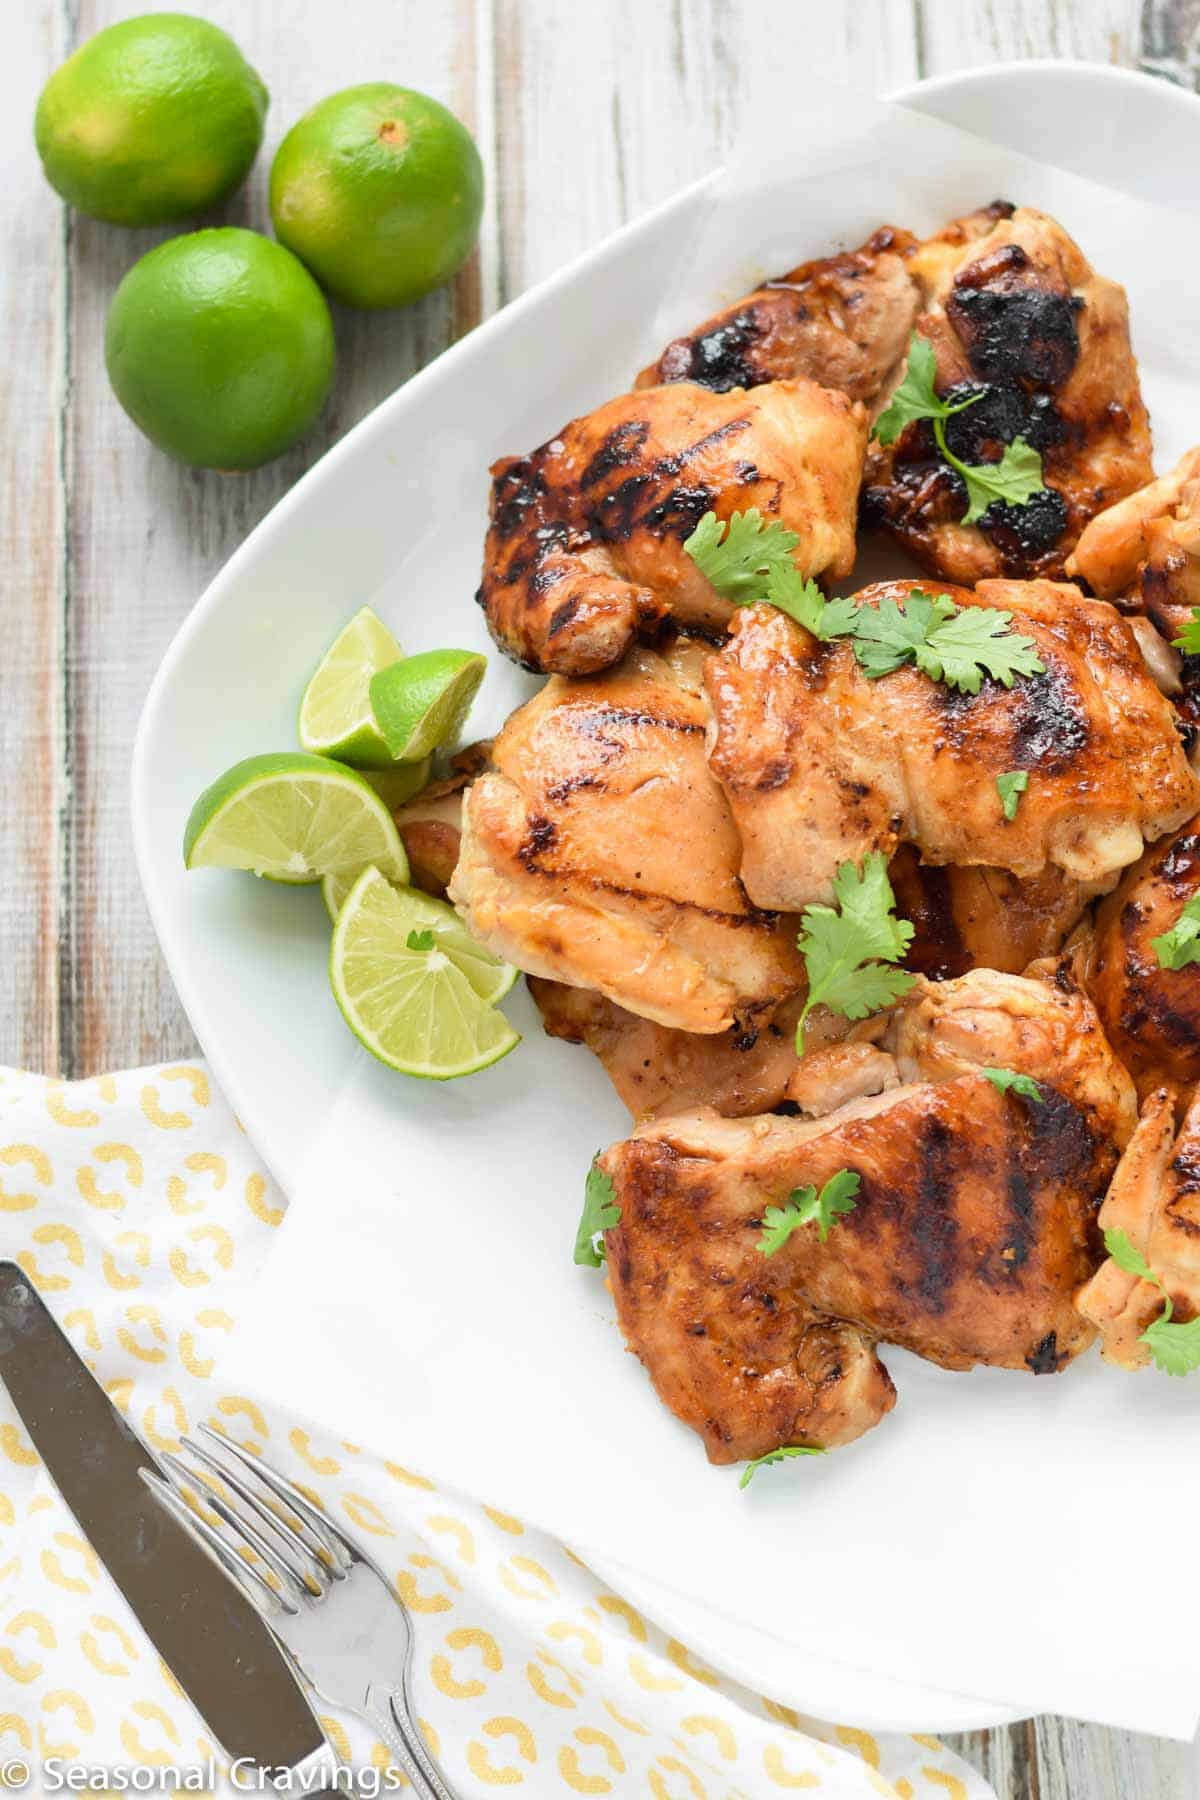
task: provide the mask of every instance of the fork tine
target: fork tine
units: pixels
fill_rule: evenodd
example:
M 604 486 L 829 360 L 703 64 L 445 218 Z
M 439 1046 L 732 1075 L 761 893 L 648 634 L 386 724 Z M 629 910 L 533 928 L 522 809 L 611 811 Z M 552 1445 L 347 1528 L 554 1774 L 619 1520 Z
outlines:
M 261 1613 L 269 1619 L 274 1610 L 282 1606 L 281 1598 L 262 1578 L 259 1574 L 230 1548 L 217 1532 L 195 1513 L 171 1483 L 143 1466 L 138 1472 L 143 1482 L 166 1512 L 188 1533 L 197 1545 L 239 1588 L 247 1600 Z
M 201 1445 L 186 1435 L 180 1440 L 188 1454 L 202 1468 L 220 1480 L 224 1486 L 251 1515 L 294 1580 L 317 1594 L 324 1594 L 332 1575 L 326 1564 L 309 1548 L 302 1538 L 260 1499 L 240 1476 L 221 1463 Z M 162 1460 L 192 1474 L 187 1464 L 167 1454 Z M 205 1496 L 211 1492 L 207 1485 L 203 1484 Z
M 166 1454 L 162 1459 L 176 1479 L 192 1480 L 203 1496 L 205 1502 L 243 1543 L 253 1551 L 279 1583 L 281 1600 L 292 1613 L 299 1612 L 302 1600 L 313 1597 L 303 1579 L 294 1572 L 287 1559 L 281 1556 L 271 1541 L 220 1494 L 197 1480 L 179 1459 Z
M 322 1548 L 333 1558 L 335 1575 L 344 1574 L 353 1564 L 353 1548 L 336 1526 L 307 1499 L 295 1485 L 256 1455 L 202 1422 L 197 1429 L 214 1449 L 215 1459 L 219 1465 L 223 1453 L 248 1470 L 283 1504 L 289 1508 L 317 1539 Z

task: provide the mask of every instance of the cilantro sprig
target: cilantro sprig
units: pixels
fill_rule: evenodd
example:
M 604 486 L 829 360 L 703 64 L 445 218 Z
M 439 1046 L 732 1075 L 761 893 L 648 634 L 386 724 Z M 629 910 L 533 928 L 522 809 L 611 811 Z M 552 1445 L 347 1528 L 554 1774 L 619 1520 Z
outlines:
M 851 860 L 840 865 L 833 884 L 837 906 L 811 905 L 802 913 L 802 930 L 797 941 L 806 965 L 809 992 L 796 1031 L 796 1053 L 803 1056 L 805 1024 L 812 1009 L 819 1004 L 852 1020 L 862 1019 L 893 1003 L 914 985 L 915 976 L 887 965 L 902 961 L 914 933 L 914 925 L 895 916 L 895 896 L 888 876 L 886 858 L 878 851 L 867 854 L 860 871 Z
M 746 1463 L 738 1483 L 740 1491 L 746 1489 L 759 1469 L 796 1457 L 828 1455 L 828 1451 L 824 1447 L 815 1445 L 790 1445 L 780 1447 Z
M 1172 646 L 1189 655 L 1200 654 L 1200 607 L 1192 607 L 1191 617 L 1182 628 L 1179 636 L 1171 640 Z
M 1005 820 L 1010 822 L 1015 819 L 1021 796 L 1028 787 L 1030 773 L 1026 770 L 1020 769 L 1002 773 L 995 778 Z
M 819 1191 L 811 1184 L 793 1190 L 782 1207 L 772 1205 L 765 1208 L 758 1249 L 766 1258 L 776 1254 L 786 1243 L 795 1231 L 808 1224 L 816 1224 L 820 1241 L 824 1243 L 838 1218 L 856 1209 L 855 1197 L 861 1186 L 861 1177 L 855 1172 L 843 1168 L 830 1177 Z
M 1041 1105 L 1043 1098 L 1039 1084 L 1026 1074 L 999 1067 L 982 1067 L 980 1073 L 1000 1092 L 1011 1092 Z
M 704 514 L 682 547 L 720 595 L 737 605 L 750 605 L 767 597 L 766 584 L 771 572 L 795 570 L 792 554 L 801 539 L 778 520 L 766 522 L 758 508 L 733 513 L 728 522 L 722 522 L 712 510 Z
M 434 934 L 430 929 L 414 930 L 409 931 L 406 941 L 407 948 L 416 952 L 427 952 L 433 950 L 435 946 Z
M 958 458 L 947 444 L 944 421 L 984 399 L 986 388 L 957 402 L 947 402 L 935 392 L 936 356 L 932 344 L 914 332 L 911 336 L 905 377 L 876 421 L 871 435 L 885 446 L 892 445 L 909 424 L 929 419 L 940 455 L 964 480 L 969 505 L 961 523 L 974 524 L 996 500 L 1021 507 L 1045 487 L 1040 453 L 1020 435 L 1005 446 L 999 462 L 970 464 Z
M 822 641 L 854 634 L 861 610 L 855 598 L 828 599 L 813 580 L 801 577 L 794 564 L 776 566 L 768 574 L 764 597 L 768 603 L 787 614 Z
M 1140 1341 L 1147 1346 L 1157 1367 L 1171 1376 L 1182 1376 L 1200 1367 L 1200 1316 L 1186 1323 L 1173 1321 L 1174 1304 L 1161 1277 L 1147 1264 L 1124 1231 L 1113 1229 L 1104 1232 L 1105 1247 L 1112 1260 L 1124 1271 L 1153 1284 L 1163 1295 L 1163 1311 L 1141 1335 Z
M 1177 970 L 1189 964 L 1200 962 L 1200 893 L 1187 901 L 1175 923 L 1168 931 L 1152 939 L 1151 944 L 1160 967 L 1171 970 Z
M 600 1269 L 606 1259 L 602 1234 L 620 1224 L 621 1208 L 616 1204 L 614 1184 L 610 1176 L 598 1166 L 594 1158 L 586 1179 L 584 1207 L 577 1232 L 573 1260 L 577 1265 Z
M 903 608 L 893 596 L 885 596 L 877 607 L 861 606 L 854 632 L 854 652 L 867 677 L 875 680 L 909 663 L 934 680 L 969 694 L 978 694 L 984 673 L 1010 688 L 1016 677 L 1045 673 L 1033 639 L 1010 629 L 1012 613 L 991 607 L 957 608 L 947 594 L 932 595 L 917 587 L 908 593 Z

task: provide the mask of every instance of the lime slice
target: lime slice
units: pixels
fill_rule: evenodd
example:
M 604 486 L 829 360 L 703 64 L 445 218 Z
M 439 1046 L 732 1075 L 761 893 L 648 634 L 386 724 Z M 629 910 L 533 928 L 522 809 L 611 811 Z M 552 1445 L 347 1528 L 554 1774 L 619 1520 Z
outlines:
M 451 906 L 414 888 L 404 886 L 398 890 L 405 905 L 411 931 L 432 933 L 436 948 L 444 953 L 465 977 L 479 998 L 489 1004 L 496 1004 L 511 991 L 521 973 L 513 965 L 501 961 L 472 938 L 459 916 Z M 335 921 L 356 881 L 330 875 L 322 882 L 322 893 Z M 336 908 L 332 905 L 341 890 Z
M 188 869 L 209 866 L 245 869 L 279 882 L 313 883 L 326 874 L 361 869 L 372 862 L 394 880 L 407 880 L 407 860 L 391 813 L 363 778 L 338 762 L 302 752 L 283 752 L 247 758 L 232 767 L 198 797 L 185 828 L 183 854 Z
M 360 767 L 390 768 L 394 762 L 372 712 L 368 689 L 373 675 L 401 658 L 401 647 L 369 606 L 363 606 L 350 620 L 327 651 L 310 680 L 301 703 L 298 726 L 300 746 L 308 752 L 324 754 Z
M 411 889 L 394 889 L 374 867 L 359 877 L 340 912 L 331 939 L 330 978 L 334 996 L 354 1034 L 377 1059 L 406 1074 L 442 1081 L 482 1070 L 510 1052 L 521 1039 L 505 1016 L 478 993 L 469 975 L 443 947 L 437 919 L 449 909 Z
M 486 657 L 478 653 L 449 649 L 426 652 L 395 662 L 372 677 L 370 684 L 370 702 L 378 725 L 393 759 L 403 762 L 417 761 L 458 736 L 486 669 Z

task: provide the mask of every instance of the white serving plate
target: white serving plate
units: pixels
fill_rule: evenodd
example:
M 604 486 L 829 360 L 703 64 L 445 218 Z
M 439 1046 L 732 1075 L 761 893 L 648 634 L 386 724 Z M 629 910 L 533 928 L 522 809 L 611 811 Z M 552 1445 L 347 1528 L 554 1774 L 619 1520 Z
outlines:
M 237 880 L 186 878 L 178 848 L 190 800 L 216 773 L 239 756 L 292 743 L 296 702 L 314 662 L 354 606 L 369 598 L 412 651 L 451 641 L 492 648 L 468 597 L 476 584 L 486 501 L 485 467 L 497 454 L 540 441 L 569 416 L 620 390 L 655 344 L 646 331 L 706 203 L 708 180 L 683 192 L 505 310 L 390 398 L 325 456 L 260 525 L 212 584 L 175 637 L 147 697 L 133 756 L 133 816 L 139 870 L 155 926 L 183 1005 L 221 1085 L 281 1185 L 293 1191 L 302 1179 L 312 1126 L 360 1053 L 329 999 L 324 973 L 328 925 L 318 896 Z M 1192 97 L 1150 79 L 1095 65 L 1009 64 L 921 84 L 895 98 L 991 140 L 1166 204 L 1197 210 L 1193 172 L 1200 114 Z M 1015 1710 L 826 1662 L 609 1560 L 605 1576 L 700 1653 L 749 1685 L 822 1714 L 885 1728 L 964 1729 L 1022 1716 Z M 495 655 L 472 729 L 493 730 L 536 683 Z

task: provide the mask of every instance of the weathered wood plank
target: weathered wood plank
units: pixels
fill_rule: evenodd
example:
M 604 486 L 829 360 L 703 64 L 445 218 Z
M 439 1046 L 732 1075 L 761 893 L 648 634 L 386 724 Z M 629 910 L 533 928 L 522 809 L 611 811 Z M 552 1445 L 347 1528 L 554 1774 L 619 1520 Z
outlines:
M 1146 0 L 1142 8 L 1140 58 L 1141 66 L 1151 72 L 1165 76 L 1186 87 L 1200 88 L 1200 0 Z
M 6 451 L 0 476 L 0 554 L 4 599 L 4 687 L 0 718 L 0 759 L 6 772 L 4 804 L 0 811 L 0 1007 L 0 1060 L 50 1069 L 59 1057 L 59 915 L 67 900 L 60 877 L 66 774 L 63 751 L 62 647 L 63 633 L 62 581 L 66 522 L 61 467 L 69 422 L 64 320 L 67 301 L 67 222 L 48 200 L 30 131 L 34 95 L 64 52 L 59 11 L 50 4 L 16 9 L 9 20 L 0 84 L 0 156 L 7 187 L 5 253 L 0 262 L 0 325 L 6 352 L 0 364 L 0 415 L 4 422 Z
M 1041 57 L 1078 58 L 1128 64 L 1137 62 L 1140 19 L 1138 0 L 974 0 L 970 5 L 958 0 L 916 0 L 922 75 L 940 74 L 954 69 L 1011 59 Z
M 471 266 L 451 289 L 401 313 L 362 315 L 337 308 L 339 372 L 335 395 L 320 426 L 296 452 L 253 474 L 232 478 L 180 468 L 146 443 L 120 411 L 108 388 L 103 361 L 104 320 L 112 290 L 136 257 L 166 233 L 120 232 L 81 219 L 72 226 L 69 346 L 73 371 L 73 435 L 66 471 L 69 518 L 67 704 L 72 783 L 68 820 L 72 930 L 66 958 L 71 980 L 60 1052 L 63 1073 L 73 1074 L 181 1053 L 191 1038 L 158 954 L 133 867 L 127 804 L 129 754 L 140 706 L 156 664 L 185 612 L 247 533 L 327 446 L 477 318 L 483 299 L 479 267 Z M 205 13 L 232 32 L 274 92 L 267 142 L 246 190 L 210 222 L 266 226 L 265 184 L 273 147 L 303 110 L 326 93 L 355 81 L 391 77 L 443 97 L 473 125 L 478 107 L 477 8 L 468 0 L 436 9 L 412 1 L 373 8 L 370 30 L 317 1 L 291 10 L 286 31 L 270 4 L 212 0 Z M 111 0 L 84 0 L 77 25 L 80 39 L 128 9 Z

